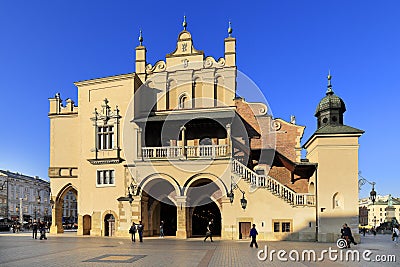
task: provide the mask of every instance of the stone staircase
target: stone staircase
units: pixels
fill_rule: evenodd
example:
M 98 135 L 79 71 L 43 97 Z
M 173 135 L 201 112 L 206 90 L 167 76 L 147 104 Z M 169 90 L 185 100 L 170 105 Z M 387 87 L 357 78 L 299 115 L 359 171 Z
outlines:
M 267 175 L 260 175 L 253 171 L 236 159 L 232 159 L 231 172 L 239 178 L 245 181 L 250 184 L 250 192 L 254 191 L 260 188 L 264 188 L 270 191 L 274 195 L 280 198 L 291 205 L 292 207 L 303 206 L 315 206 L 315 197 L 313 194 L 305 193 L 297 193 L 288 187 L 282 184 L 275 179 Z

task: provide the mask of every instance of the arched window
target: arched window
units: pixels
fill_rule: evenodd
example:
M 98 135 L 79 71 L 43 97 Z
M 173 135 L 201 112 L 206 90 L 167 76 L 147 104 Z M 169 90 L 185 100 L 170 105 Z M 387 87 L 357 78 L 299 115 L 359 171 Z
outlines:
M 187 94 L 184 94 L 179 97 L 179 101 L 178 108 L 181 109 L 187 108 L 188 102 L 187 103 L 188 99 L 186 95 Z
M 334 209 L 338 209 L 343 208 L 343 197 L 337 192 L 333 195 L 332 200 L 332 208 Z
M 315 194 L 315 187 L 313 182 L 312 181 L 309 185 L 309 193 L 314 194 Z

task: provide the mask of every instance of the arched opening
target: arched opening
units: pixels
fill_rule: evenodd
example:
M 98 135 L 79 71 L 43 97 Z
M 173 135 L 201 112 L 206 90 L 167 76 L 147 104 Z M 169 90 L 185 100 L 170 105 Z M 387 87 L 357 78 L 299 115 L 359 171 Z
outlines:
M 175 236 L 177 228 L 177 208 L 175 204 L 176 190 L 174 186 L 168 180 L 157 177 L 155 178 L 149 178 L 150 180 L 145 182 L 141 195 L 141 220 L 144 225 L 144 234 L 147 236 L 158 236 L 160 233 L 160 226 L 162 220 L 164 223 L 164 236 Z
M 180 96 L 179 99 L 178 109 L 183 109 L 188 108 L 188 99 L 186 95 L 187 94 L 184 94 Z
M 190 183 L 186 193 L 189 206 L 187 222 L 188 236 L 193 237 L 204 236 L 206 232 L 207 226 L 211 219 L 213 220 L 213 236 L 221 236 L 221 227 L 222 223 L 221 212 L 219 206 L 219 202 L 215 199 L 219 199 L 222 194 L 221 190 L 215 182 L 208 178 L 200 178 Z
M 312 194 L 315 194 L 315 187 L 313 182 L 312 181 L 309 185 L 309 189 L 308 192 Z
M 115 234 L 115 218 L 112 213 L 107 213 L 104 219 L 104 236 L 114 236 Z
M 83 218 L 83 235 L 90 235 L 91 225 L 91 216 L 89 215 L 84 215 Z
M 213 236 L 221 236 L 221 215 L 220 211 L 218 207 L 215 203 L 210 200 L 208 204 L 203 205 L 194 207 L 191 223 L 192 223 L 191 227 L 192 231 L 192 237 L 201 236 L 205 236 L 207 226 L 212 218 L 213 221 Z
M 77 230 L 77 222 L 78 218 L 77 207 L 78 192 L 73 186 L 73 185 L 69 183 L 60 190 L 55 198 L 54 205 L 54 210 L 53 215 L 55 216 L 51 218 L 51 232 L 62 233 L 64 232 L 64 229 L 72 229 Z

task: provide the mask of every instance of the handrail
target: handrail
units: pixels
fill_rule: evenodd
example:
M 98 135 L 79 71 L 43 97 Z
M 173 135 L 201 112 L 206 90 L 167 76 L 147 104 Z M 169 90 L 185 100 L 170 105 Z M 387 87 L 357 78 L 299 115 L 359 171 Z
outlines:
M 242 163 L 235 159 L 232 159 L 232 172 L 238 175 L 253 186 L 258 187 L 265 187 L 274 194 L 282 198 L 286 201 L 292 205 L 297 206 L 311 206 L 315 205 L 315 199 L 314 195 L 307 193 L 297 193 L 291 189 L 270 176 L 260 175 L 255 172 Z

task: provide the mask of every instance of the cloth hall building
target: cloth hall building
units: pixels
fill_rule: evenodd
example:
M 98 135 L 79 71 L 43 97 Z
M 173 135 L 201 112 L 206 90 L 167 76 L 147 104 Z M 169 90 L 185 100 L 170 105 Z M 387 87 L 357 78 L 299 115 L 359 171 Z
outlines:
M 214 235 L 231 240 L 248 238 L 251 225 L 256 223 L 260 240 L 290 240 L 330 242 L 335 240 L 343 223 L 348 223 L 356 234 L 358 225 L 358 139 L 364 132 L 344 124 L 343 114 L 346 110 L 345 103 L 333 92 L 329 75 L 327 93 L 316 107 L 317 129 L 302 147 L 301 141 L 305 127 L 271 116 L 265 103 L 248 102 L 237 94 L 236 39 L 230 35 L 224 39 L 225 52 L 223 57 L 216 59 L 195 48 L 191 33 L 185 28 L 179 33 L 175 50 L 152 66 L 146 59 L 147 51 L 140 36 L 140 44 L 136 47 L 135 72 L 76 82 L 78 93 L 77 106 L 70 98 L 63 102 L 60 95 L 50 98 L 50 165 L 48 170 L 54 207 L 52 211 L 53 221 L 51 232 L 62 233 L 62 210 L 64 197 L 69 191 L 76 195 L 78 214 L 78 235 L 109 236 L 128 236 L 128 230 L 132 222 L 143 222 L 145 236 L 158 236 L 162 220 L 165 234 L 179 238 L 188 238 L 205 235 L 207 223 L 212 219 Z M 303 148 L 307 151 L 306 158 L 300 158 Z

